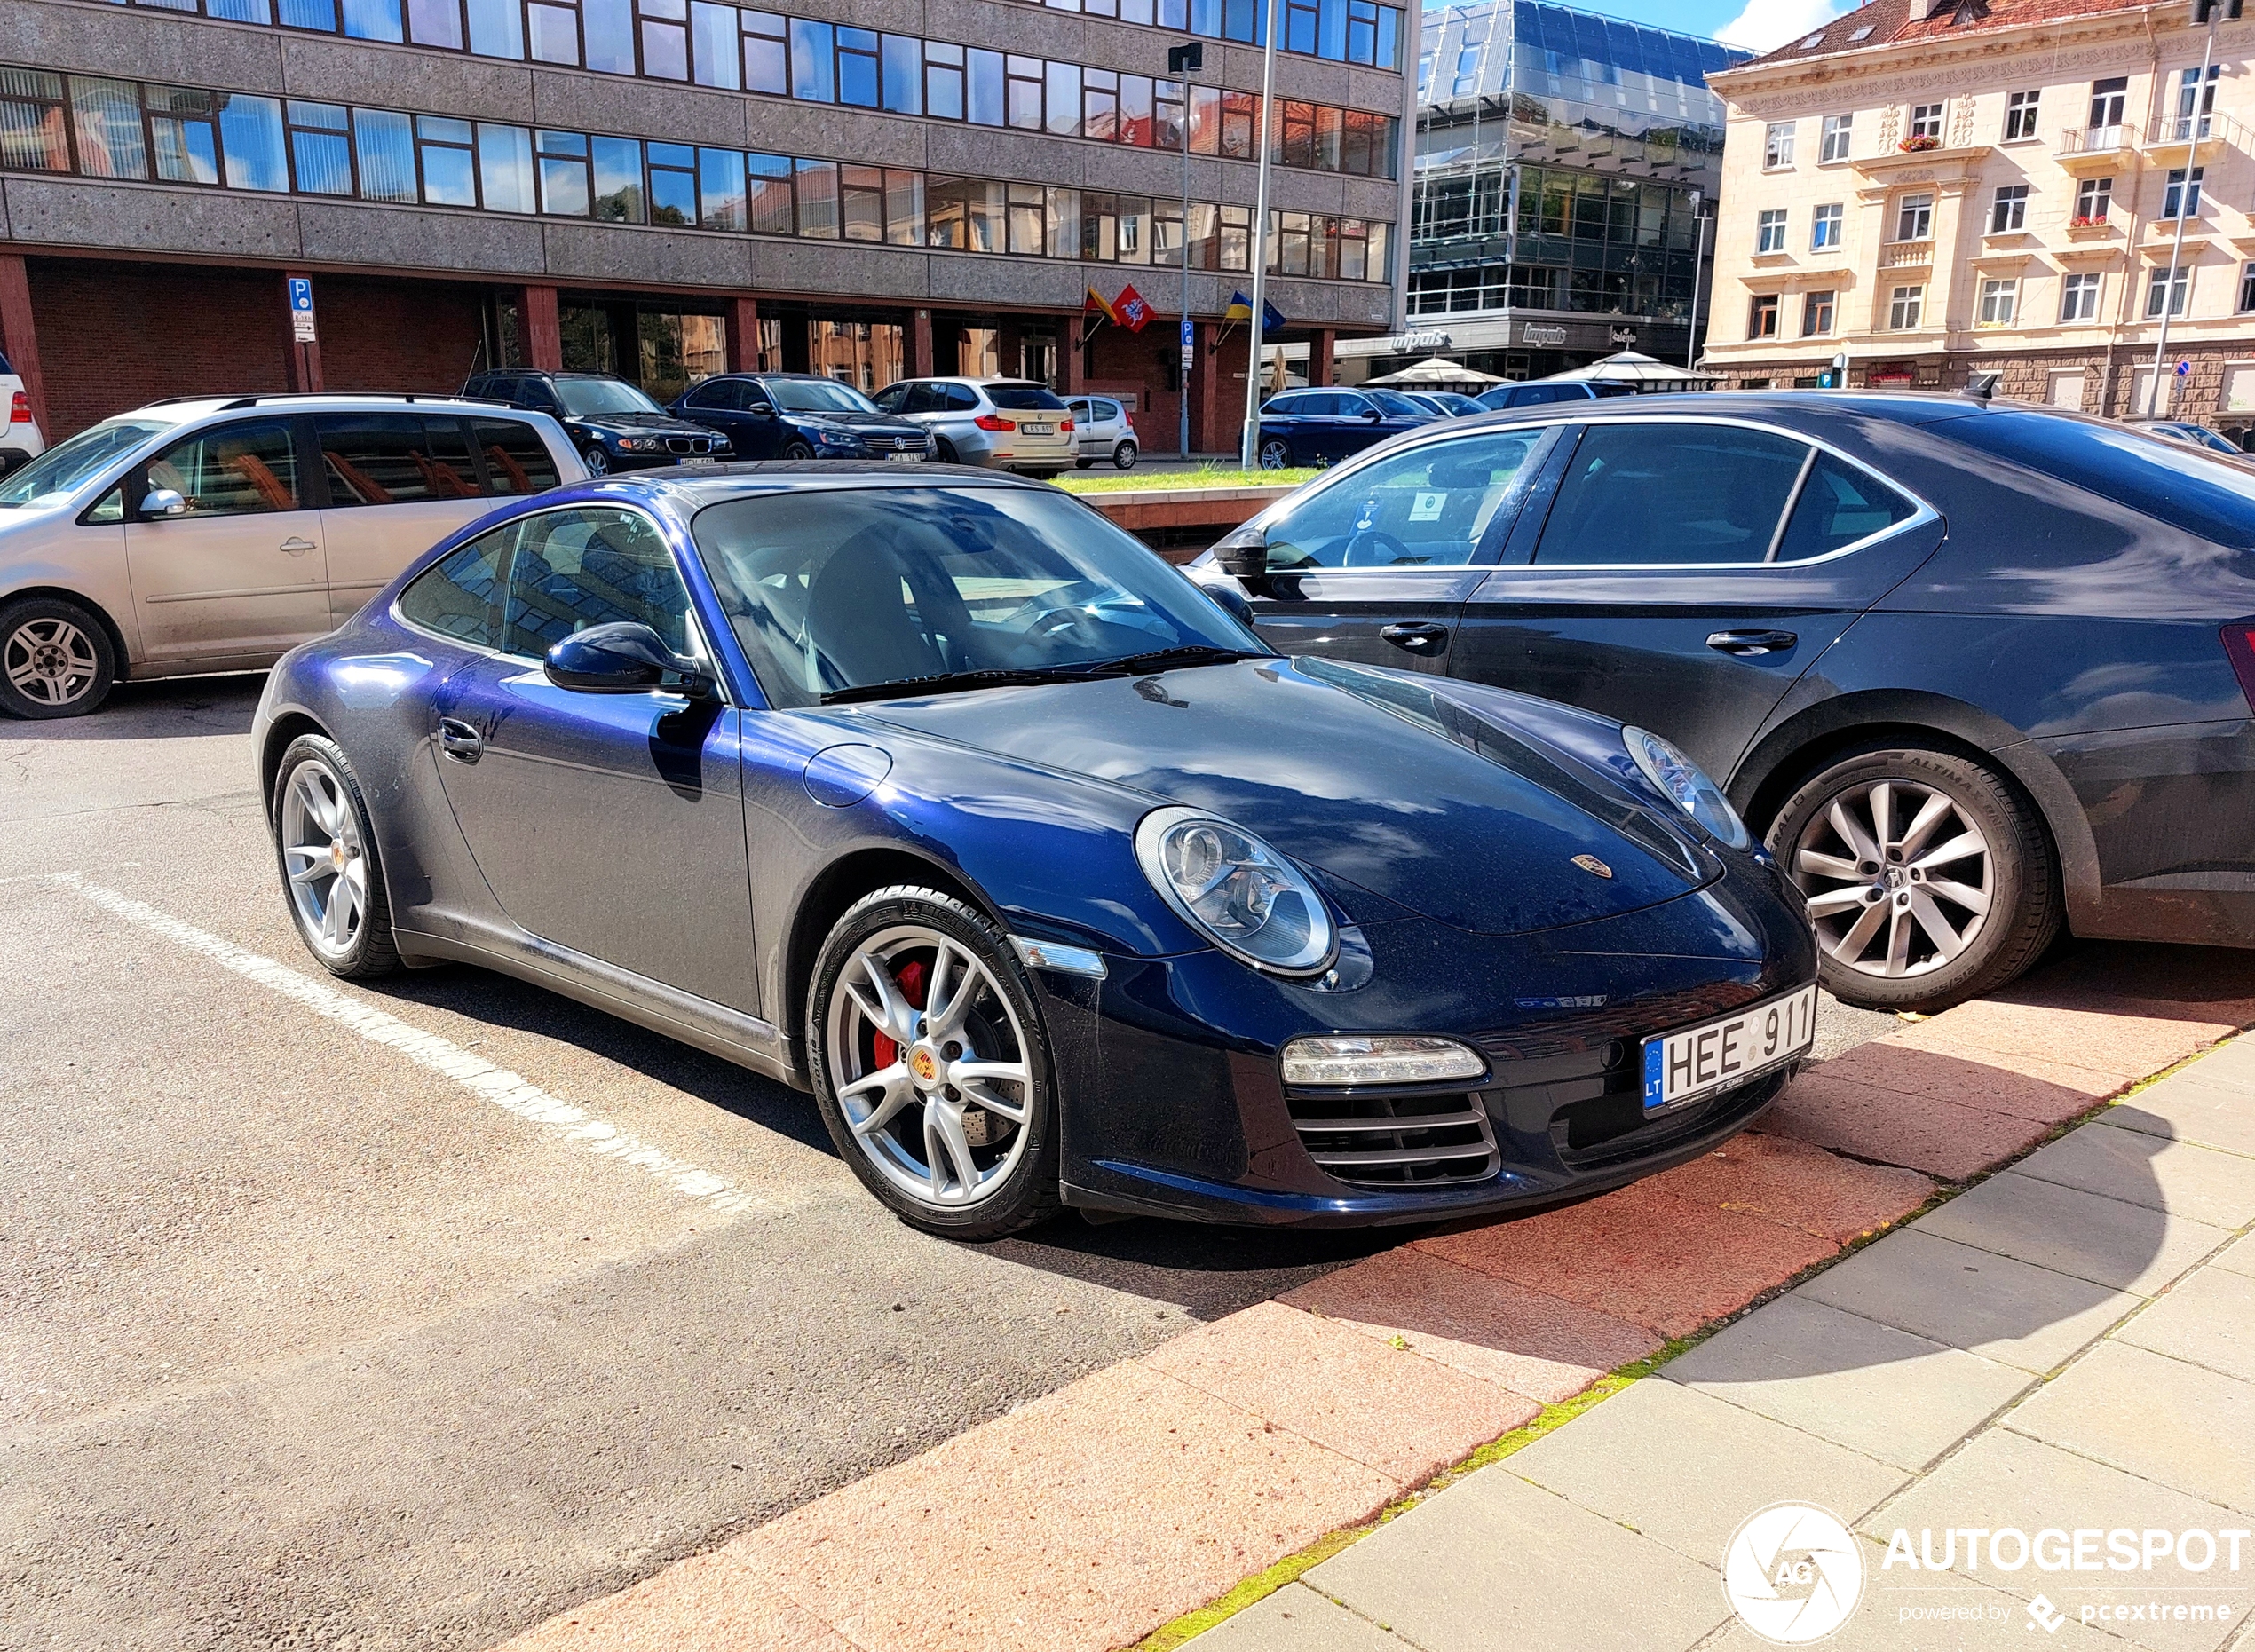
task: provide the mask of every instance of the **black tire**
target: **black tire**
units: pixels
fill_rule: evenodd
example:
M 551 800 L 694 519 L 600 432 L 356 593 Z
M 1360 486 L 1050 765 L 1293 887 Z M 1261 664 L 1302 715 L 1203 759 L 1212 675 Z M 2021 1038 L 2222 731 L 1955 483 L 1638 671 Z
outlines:
M 934 462 L 949 464 L 960 463 L 958 453 L 953 443 L 945 438 L 935 438 L 935 447 Z
M 1877 742 L 1832 757 L 1808 774 L 1782 804 L 1765 839 L 1798 887 L 1832 904 L 1812 915 L 1819 929 L 1821 983 L 1845 1003 L 1871 1009 L 1932 1012 L 2000 988 L 2032 967 L 2061 933 L 2065 912 L 2056 856 L 2041 818 L 2015 786 L 1988 764 L 1958 752 Z M 1887 813 L 1896 833 L 1904 834 L 1936 795 L 1954 808 L 1905 856 L 1879 844 L 1875 786 L 1887 783 Z M 1836 802 L 1879 857 L 1847 865 L 1855 848 L 1836 825 Z M 1975 834 L 1982 842 L 1985 860 L 1973 855 L 1922 867 L 1919 861 Z M 1863 944 L 1861 968 L 1840 956 L 1858 923 L 1878 926 Z M 1948 956 L 1922 916 L 1923 911 L 1963 938 L 1960 950 Z M 1902 975 L 1883 974 L 1898 924 L 1905 933 Z M 1955 899 L 1958 894 L 1986 896 L 1980 912 Z
M 1092 468 L 1096 462 L 1089 459 L 1083 458 L 1076 460 L 1075 464 L 1076 469 L 1084 470 Z
M 599 477 L 611 473 L 613 467 L 607 453 L 599 447 L 591 446 L 582 450 L 582 462 L 591 476 Z
M 362 980 L 389 976 L 401 967 L 392 930 L 376 838 L 362 788 L 349 758 L 335 742 L 322 735 L 305 734 L 292 740 L 276 768 L 273 788 L 266 801 L 286 905 L 305 945 L 329 973 L 343 978 Z M 342 947 L 330 945 L 313 927 L 290 883 L 295 868 L 286 825 L 291 783 L 307 765 L 317 765 L 332 781 L 336 794 L 352 811 L 364 863 L 365 897 L 357 928 Z
M 1032 479 L 1045 481 L 1052 481 L 1063 472 L 1060 469 L 1051 468 L 1027 469 L 1020 473 Z
M 1282 438 L 1262 438 L 1256 448 L 1259 468 L 1262 470 L 1277 470 L 1294 468 L 1294 459 L 1289 441 Z
M 834 926 L 815 961 L 804 1030 L 810 1078 L 821 1115 L 838 1152 L 869 1191 L 906 1223 L 939 1237 L 972 1241 L 1000 1238 L 1049 1219 L 1060 1207 L 1058 1128 L 1054 1073 L 1036 998 L 1023 967 L 1001 930 L 975 907 L 951 895 L 917 886 L 898 885 L 874 891 L 853 904 Z M 840 975 L 864 943 L 904 925 L 935 931 L 976 958 L 1004 995 L 1023 1034 L 1023 1061 L 1033 1079 L 1026 1095 L 1024 1149 L 992 1192 L 962 1209 L 947 1209 L 908 1196 L 877 1167 L 867 1147 L 855 1136 L 835 1092 L 829 1043 L 834 1001 L 841 992 Z
M 1114 468 L 1122 470 L 1132 469 L 1138 456 L 1138 450 L 1134 441 L 1123 440 L 1118 444 L 1114 449 L 1112 461 Z
M 812 447 L 804 442 L 793 442 L 785 448 L 781 455 L 784 459 L 793 461 L 811 461 L 815 455 Z
M 61 597 L 33 596 L 0 605 L 0 710 L 27 720 L 50 720 L 83 715 L 99 707 L 114 687 L 117 661 L 107 629 L 89 609 Z

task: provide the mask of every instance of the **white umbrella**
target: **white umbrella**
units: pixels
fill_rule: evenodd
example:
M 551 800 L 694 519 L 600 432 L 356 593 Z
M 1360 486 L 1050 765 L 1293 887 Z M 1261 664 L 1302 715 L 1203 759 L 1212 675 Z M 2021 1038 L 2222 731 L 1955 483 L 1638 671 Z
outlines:
M 1554 380 L 1584 381 L 1644 386 L 1721 383 L 1725 375 L 1681 367 L 1629 350 L 1605 357 L 1586 366 L 1550 375 Z
M 1505 383 L 1504 379 L 1436 355 L 1392 374 L 1363 381 L 1367 385 L 1383 388 L 1446 388 L 1461 385 L 1480 388 Z

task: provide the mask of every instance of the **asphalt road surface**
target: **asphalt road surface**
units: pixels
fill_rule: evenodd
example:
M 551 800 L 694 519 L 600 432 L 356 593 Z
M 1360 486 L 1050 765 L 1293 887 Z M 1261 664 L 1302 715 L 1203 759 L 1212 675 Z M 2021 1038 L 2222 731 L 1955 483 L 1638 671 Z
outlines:
M 246 741 L 257 678 L 126 687 L 94 718 L 0 728 L 0 1648 L 481 1647 L 1215 1316 L 1253 1303 L 1400 1236 L 1278 1236 L 1137 1221 L 1095 1228 L 1072 1217 L 1001 1245 L 954 1246 L 917 1235 L 881 1211 L 835 1157 L 806 1097 L 546 992 L 466 968 L 414 974 L 368 989 L 331 982 L 297 943 L 280 898 Z M 1827 1006 L 1825 1054 L 1891 1024 Z

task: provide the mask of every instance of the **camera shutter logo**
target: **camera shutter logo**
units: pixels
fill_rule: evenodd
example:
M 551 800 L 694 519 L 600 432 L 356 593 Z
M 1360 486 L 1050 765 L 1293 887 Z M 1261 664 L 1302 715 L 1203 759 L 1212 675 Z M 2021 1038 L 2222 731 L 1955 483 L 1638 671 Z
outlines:
M 1722 1578 L 1725 1595 L 1737 1615 L 1758 1637 L 1775 1645 L 1799 1646 L 1824 1640 L 1840 1628 L 1857 1607 L 1863 1587 L 1863 1562 L 1855 1540 L 1843 1522 L 1825 1510 L 1800 1504 L 1781 1502 L 1757 1512 L 1738 1527 L 1725 1552 Z

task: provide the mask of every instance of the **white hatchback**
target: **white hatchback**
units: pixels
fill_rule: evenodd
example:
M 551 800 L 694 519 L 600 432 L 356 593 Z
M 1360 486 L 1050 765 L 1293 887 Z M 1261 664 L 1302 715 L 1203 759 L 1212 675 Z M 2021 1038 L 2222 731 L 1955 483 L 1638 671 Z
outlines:
M 89 427 L 0 480 L 0 711 L 38 719 L 84 715 L 101 704 L 115 681 L 262 668 L 300 643 L 334 629 L 419 554 L 508 498 L 585 478 L 585 469 L 562 428 L 549 415 L 451 399 L 402 396 L 272 395 L 162 401 Z
M 5 422 L 0 424 L 0 478 L 19 468 L 44 451 L 44 434 L 34 415 L 25 383 L 4 354 L 0 354 L 0 407 L 5 410 Z

